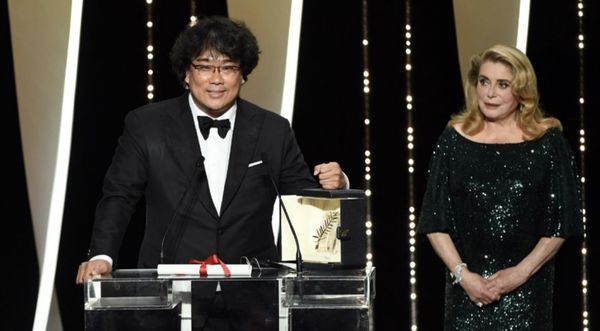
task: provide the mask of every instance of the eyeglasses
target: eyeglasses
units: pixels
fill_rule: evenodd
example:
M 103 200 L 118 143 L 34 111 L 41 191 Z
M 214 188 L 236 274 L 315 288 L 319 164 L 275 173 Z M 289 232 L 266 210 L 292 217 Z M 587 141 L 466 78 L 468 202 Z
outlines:
M 225 65 L 221 66 L 202 64 L 196 64 L 192 63 L 191 66 L 198 71 L 201 75 L 205 76 L 209 76 L 213 74 L 217 71 L 223 76 L 231 76 L 239 72 L 240 67 L 236 65 Z

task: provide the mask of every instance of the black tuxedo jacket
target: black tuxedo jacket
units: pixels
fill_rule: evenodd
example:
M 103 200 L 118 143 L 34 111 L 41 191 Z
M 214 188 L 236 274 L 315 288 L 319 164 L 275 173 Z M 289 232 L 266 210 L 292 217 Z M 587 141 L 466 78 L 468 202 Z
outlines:
M 271 226 L 271 218 L 276 194 L 267 171 L 271 173 L 282 194 L 294 194 L 298 189 L 317 186 L 306 164 L 287 120 L 246 101 L 239 99 L 220 217 L 212 201 L 187 93 L 180 97 L 147 105 L 130 112 L 125 118 L 125 126 L 103 184 L 103 196 L 97 206 L 89 256 L 107 254 L 116 261 L 125 231 L 139 199 L 144 195 L 146 202 L 146 218 L 145 231 L 139 254 L 138 266 L 151 269 L 160 263 L 187 263 L 190 258 L 203 259 L 215 253 L 227 263 L 239 263 L 242 256 L 270 259 L 278 259 Z M 265 154 L 269 160 L 261 160 Z

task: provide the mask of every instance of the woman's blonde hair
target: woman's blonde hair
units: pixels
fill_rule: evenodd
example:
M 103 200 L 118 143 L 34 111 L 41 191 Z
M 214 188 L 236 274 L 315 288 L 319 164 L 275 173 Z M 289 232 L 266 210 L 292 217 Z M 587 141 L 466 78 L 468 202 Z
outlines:
M 504 64 L 511 68 L 514 78 L 511 84 L 511 91 L 520 104 L 516 114 L 517 125 L 523 132 L 523 140 L 533 140 L 543 135 L 546 129 L 552 127 L 562 128 L 560 121 L 553 117 L 547 117 L 539 106 L 539 96 L 537 88 L 537 79 L 533 67 L 526 55 L 516 48 L 504 45 L 496 45 L 471 58 L 471 66 L 464 84 L 465 102 L 466 102 L 464 110 L 452 116 L 448 126 L 459 124 L 463 132 L 468 135 L 475 135 L 484 129 L 484 118 L 478 106 L 477 87 L 481 64 L 487 61 Z

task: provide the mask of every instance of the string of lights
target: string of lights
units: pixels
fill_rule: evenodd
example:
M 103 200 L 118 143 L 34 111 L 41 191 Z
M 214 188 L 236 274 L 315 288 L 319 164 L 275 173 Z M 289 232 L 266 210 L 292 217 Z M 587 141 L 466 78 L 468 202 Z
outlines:
M 369 55 L 368 3 L 368 0 L 362 0 L 362 16 L 361 20 L 362 26 L 362 42 L 363 72 L 363 101 L 364 123 L 364 163 L 365 167 L 364 184 L 366 199 L 366 223 L 365 223 L 367 242 L 367 247 L 366 264 L 367 268 L 371 268 L 373 264 L 372 235 L 373 229 L 371 198 L 372 200 L 372 188 L 371 181 L 372 177 L 371 170 L 371 140 L 370 119 L 371 115 L 370 106 L 370 78 Z M 369 318 L 370 324 L 369 329 L 374 329 L 374 318 Z
M 415 147 L 414 136 L 413 113 L 412 78 L 412 52 L 411 1 L 405 1 L 405 57 L 406 103 L 407 125 L 407 157 L 408 163 L 407 167 L 408 191 L 408 225 L 409 263 L 410 317 L 411 331 L 418 330 L 417 309 L 416 248 L 416 219 L 415 196 L 415 180 L 414 176 L 415 168 L 415 162 L 414 151 Z
M 147 37 L 147 43 L 146 47 L 147 55 L 147 79 L 146 90 L 147 94 L 146 96 L 148 104 L 152 102 L 154 98 L 154 50 L 153 29 L 154 25 L 153 18 L 153 0 L 146 0 L 146 9 L 147 15 L 146 19 Z M 190 0 L 190 13 L 189 24 L 191 25 L 195 24 L 197 20 L 196 11 L 196 4 L 195 0 Z
M 366 219 L 367 249 L 367 267 L 372 267 L 373 263 L 372 244 L 372 234 L 373 226 L 371 208 L 371 198 L 372 194 L 371 181 L 371 157 L 370 124 L 370 97 L 369 99 L 370 87 L 369 54 L 368 49 L 369 44 L 368 33 L 368 13 L 367 0 L 362 0 L 362 29 L 363 63 L 363 98 L 364 120 L 364 160 L 365 168 L 364 183 L 366 199 Z
M 147 52 L 147 84 L 146 89 L 147 95 L 146 95 L 148 103 L 151 103 L 154 97 L 154 81 L 153 76 L 154 72 L 153 63 L 154 56 L 153 33 L 153 15 L 152 8 L 153 0 L 146 0 L 146 4 L 147 17 L 146 21 L 147 33 L 147 44 L 146 48 Z
M 583 24 L 584 10 L 583 0 L 577 0 L 578 29 L 577 44 L 578 49 L 579 63 L 579 125 L 580 125 L 579 138 L 580 171 L 582 198 L 582 205 L 584 233 L 581 250 L 582 268 L 582 279 L 581 283 L 582 291 L 582 331 L 590 331 L 590 325 L 588 279 L 587 263 L 588 259 L 587 226 L 585 177 L 585 153 L 586 149 L 585 140 L 585 114 L 584 81 L 584 49 L 585 49 Z

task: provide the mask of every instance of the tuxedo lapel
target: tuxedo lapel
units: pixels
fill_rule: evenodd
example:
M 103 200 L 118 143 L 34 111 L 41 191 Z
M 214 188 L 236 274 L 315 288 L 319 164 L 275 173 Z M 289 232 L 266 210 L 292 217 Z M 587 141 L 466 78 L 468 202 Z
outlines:
M 247 171 L 252 158 L 262 125 L 264 115 L 249 108 L 244 106 L 244 102 L 238 101 L 238 105 L 232 140 L 229 163 L 221 209 L 221 216 L 231 202 L 241 183 Z
M 195 126 L 188 100 L 188 94 L 179 98 L 176 109 L 169 113 L 170 118 L 167 122 L 166 129 L 166 141 L 175 163 L 179 166 L 181 173 L 185 174 L 186 186 L 197 185 L 201 203 L 214 219 L 218 219 L 218 215 L 211 197 L 207 178 L 202 157 Z M 191 177 L 197 171 L 197 182 L 194 184 L 186 184 L 195 179 Z

